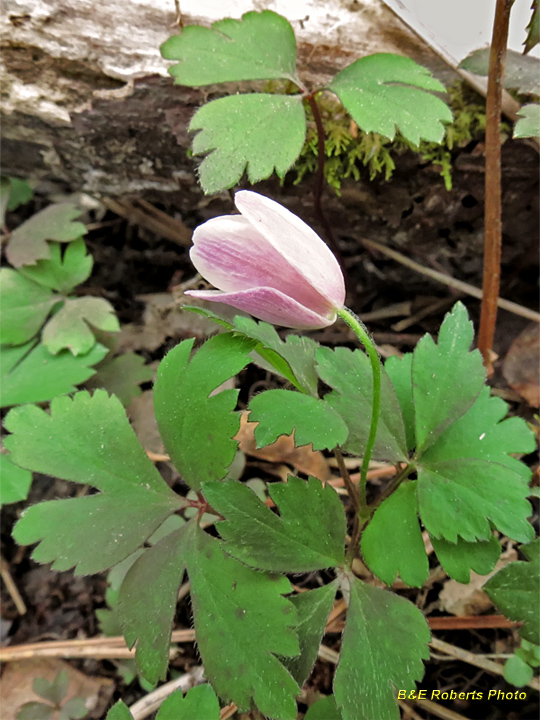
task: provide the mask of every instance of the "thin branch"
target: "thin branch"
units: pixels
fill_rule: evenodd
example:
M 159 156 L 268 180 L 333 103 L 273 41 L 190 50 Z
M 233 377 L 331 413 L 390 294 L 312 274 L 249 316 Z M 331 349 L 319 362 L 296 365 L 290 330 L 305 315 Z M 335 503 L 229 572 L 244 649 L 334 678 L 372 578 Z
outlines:
M 347 490 L 355 514 L 358 511 L 359 501 L 358 489 L 352 481 L 348 469 L 346 468 L 343 456 L 339 448 L 334 448 L 334 454 L 337 462 L 341 477 Z

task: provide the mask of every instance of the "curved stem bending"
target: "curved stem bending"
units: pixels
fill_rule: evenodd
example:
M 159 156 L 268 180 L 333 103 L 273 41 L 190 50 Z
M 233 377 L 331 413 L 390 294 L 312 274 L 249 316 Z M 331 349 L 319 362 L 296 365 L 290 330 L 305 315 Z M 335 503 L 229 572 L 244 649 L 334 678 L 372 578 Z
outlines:
M 381 366 L 378 354 L 373 341 L 361 320 L 350 309 L 344 308 L 337 313 L 357 336 L 365 348 L 371 363 L 373 382 L 372 411 L 370 429 L 362 464 L 359 491 L 360 512 L 365 511 L 367 504 L 366 494 L 367 474 L 375 442 L 379 420 L 381 400 Z

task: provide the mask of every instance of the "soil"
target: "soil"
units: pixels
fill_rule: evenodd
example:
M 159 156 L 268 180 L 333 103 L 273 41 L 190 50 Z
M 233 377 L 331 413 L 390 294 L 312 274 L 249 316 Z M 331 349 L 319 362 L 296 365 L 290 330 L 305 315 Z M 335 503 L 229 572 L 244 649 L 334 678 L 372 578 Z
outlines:
M 433 166 L 421 166 L 413 153 L 402 156 L 391 182 L 362 180 L 344 184 L 340 196 L 326 190 L 323 207 L 332 225 L 348 281 L 347 305 L 365 320 L 384 353 L 409 351 L 424 332 L 436 333 L 444 315 L 459 296 L 448 288 L 363 245 L 362 238 L 372 239 L 395 249 L 422 264 L 481 288 L 484 183 L 482 145 L 476 142 L 455 153 L 452 191 L 448 192 Z M 2 554 L 29 611 L 20 617 L 6 588 L 1 589 L 3 642 L 12 645 L 43 640 L 94 637 L 101 632 L 94 611 L 105 606 L 106 575 L 74 577 L 72 573 L 58 573 L 32 562 L 29 549 L 17 547 L 11 537 L 11 528 L 26 504 L 21 502 L 2 509 Z M 95 260 L 94 272 L 80 293 L 103 296 L 113 303 L 122 324 L 141 325 L 148 294 L 164 293 L 195 275 L 185 247 L 109 212 L 91 219 L 95 225 L 88 237 L 88 247 Z M 503 148 L 504 243 L 501 296 L 538 311 L 538 150 L 523 141 L 507 141 Z M 458 660 L 434 653 L 420 687 L 429 690 L 477 690 L 487 696 L 489 690 L 515 691 L 504 680 Z M 527 701 L 437 701 L 463 718 L 489 720 L 529 720 L 538 716 L 538 695 L 527 687 Z M 510 403 L 510 412 L 532 420 L 534 409 L 509 387 L 502 373 L 502 360 L 520 333 L 529 325 L 529 321 L 500 310 L 495 349 L 500 358 L 491 382 Z M 174 196 L 159 208 L 192 228 L 211 217 L 233 212 L 232 192 L 205 199 L 196 189 L 180 198 Z M 494 629 L 437 631 L 437 638 L 477 654 L 511 653 L 519 640 L 515 629 Z M 299 186 L 270 180 L 253 188 L 280 201 L 323 234 L 314 216 L 309 178 Z M 116 662 L 90 659 L 71 661 L 83 673 L 115 679 L 116 695 L 129 704 L 145 694 L 135 679 L 129 685 L 120 677 Z M 80 487 L 40 476 L 35 479 L 28 502 L 72 496 Z M 420 591 L 401 591 L 433 617 L 447 614 L 439 607 L 444 578 L 439 578 Z M 332 665 L 319 659 L 306 689 L 307 696 L 331 691 Z M 338 325 L 311 335 L 324 344 L 353 344 L 345 329 Z M 165 336 L 157 348 L 140 350 L 148 362 L 158 361 L 183 336 L 180 328 L 174 337 Z M 187 670 L 200 662 L 192 645 L 186 643 L 170 667 L 177 672 Z M 268 381 L 265 372 L 251 371 L 242 375 L 241 397 L 247 398 L 254 384 Z M 409 313 L 378 319 L 374 313 L 406 301 L 411 304 Z M 272 479 L 272 467 L 248 460 L 245 478 L 255 474 Z M 178 627 L 191 627 L 189 601 L 183 600 L 177 612 Z M 404 329 L 395 323 L 425 307 L 427 315 Z M 478 328 L 479 302 L 469 297 L 462 298 Z M 325 638 L 327 646 L 339 649 L 339 633 L 332 633 Z M 415 717 L 429 719 L 437 717 L 424 708 L 414 707 Z M 315 579 L 294 577 L 294 583 L 310 587 Z M 162 463 L 168 482 L 177 479 Z M 36 203 L 46 204 L 48 198 L 38 197 Z M 535 470 L 536 458 L 528 458 Z M 538 524 L 538 504 L 534 520 Z M 382 489 L 374 485 L 373 494 Z

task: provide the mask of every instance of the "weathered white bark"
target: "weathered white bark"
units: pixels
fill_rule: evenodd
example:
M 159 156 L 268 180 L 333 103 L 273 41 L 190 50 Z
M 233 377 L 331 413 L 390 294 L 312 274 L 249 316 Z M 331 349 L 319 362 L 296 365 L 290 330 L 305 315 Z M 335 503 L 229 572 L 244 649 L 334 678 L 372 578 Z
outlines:
M 185 157 L 188 145 L 187 123 L 205 96 L 203 91 L 175 86 L 167 73 L 168 63 L 162 59 L 158 48 L 172 34 L 178 31 L 174 0 L 118 0 L 115 4 L 104 0 L 4 0 L 1 27 L 3 35 L 2 100 L 3 171 L 9 174 L 63 180 L 73 188 L 97 194 L 117 195 L 147 191 L 172 192 L 193 183 L 193 162 Z M 381 0 L 236 0 L 225 3 L 214 0 L 179 0 L 184 24 L 198 23 L 207 25 L 225 16 L 239 17 L 248 10 L 272 9 L 287 17 L 297 33 L 300 74 L 310 83 L 321 83 L 358 57 L 374 52 L 400 52 L 428 66 L 440 77 L 450 77 L 443 63 L 385 7 Z

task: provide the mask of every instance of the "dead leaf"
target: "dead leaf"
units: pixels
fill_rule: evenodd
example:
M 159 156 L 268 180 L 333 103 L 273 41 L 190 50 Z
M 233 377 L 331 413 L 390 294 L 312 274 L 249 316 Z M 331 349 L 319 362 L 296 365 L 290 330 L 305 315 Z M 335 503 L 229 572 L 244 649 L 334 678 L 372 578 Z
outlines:
M 510 386 L 533 407 L 540 408 L 540 387 L 539 378 L 540 356 L 540 336 L 538 323 L 531 323 L 519 334 L 510 347 L 503 363 L 503 375 Z
M 16 715 L 22 705 L 28 702 L 44 702 L 43 698 L 35 694 L 33 690 L 33 683 L 36 678 L 43 678 L 51 682 L 55 679 L 59 672 L 63 670 L 68 674 L 69 684 L 65 701 L 77 696 L 84 698 L 89 712 L 88 718 L 102 718 L 114 690 L 114 683 L 111 679 L 87 676 L 75 669 L 67 663 L 55 658 L 35 658 L 8 663 L 5 667 L 0 683 L 2 702 L 2 720 L 16 720 Z
M 285 463 L 306 474 L 316 477 L 322 481 L 327 481 L 331 478 L 330 468 L 321 452 L 312 450 L 311 444 L 297 448 L 294 444 L 294 434 L 289 436 L 282 436 L 274 443 L 263 448 L 257 449 L 254 434 L 254 430 L 258 423 L 249 423 L 248 418 L 249 413 L 243 412 L 241 419 L 241 427 L 235 439 L 239 441 L 240 450 L 251 456 L 275 463 Z

